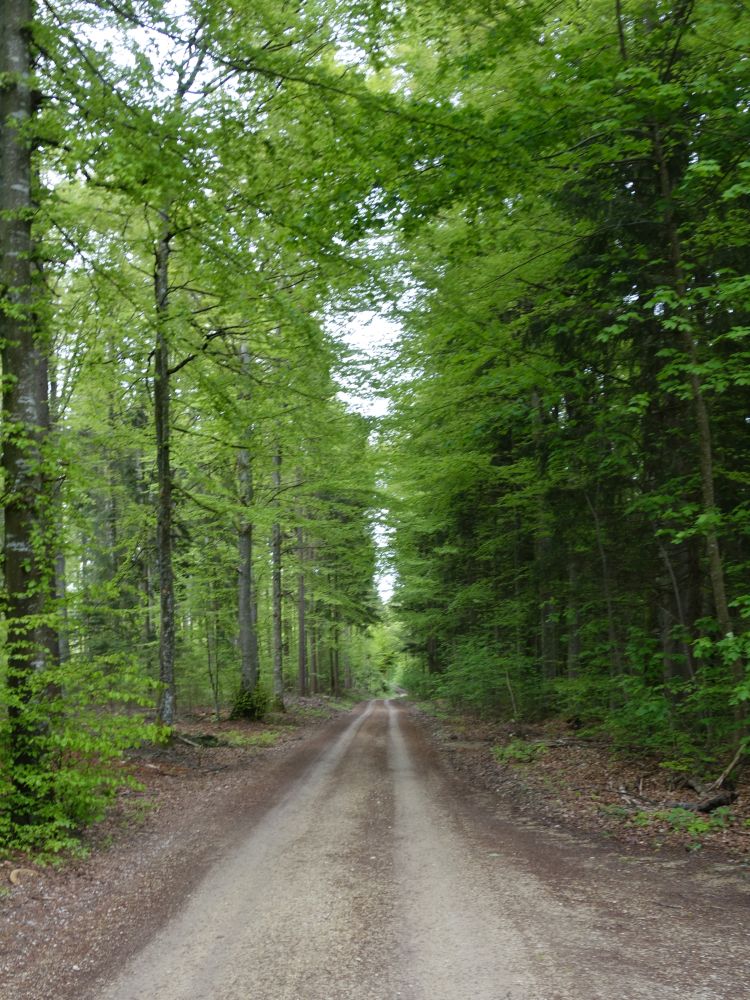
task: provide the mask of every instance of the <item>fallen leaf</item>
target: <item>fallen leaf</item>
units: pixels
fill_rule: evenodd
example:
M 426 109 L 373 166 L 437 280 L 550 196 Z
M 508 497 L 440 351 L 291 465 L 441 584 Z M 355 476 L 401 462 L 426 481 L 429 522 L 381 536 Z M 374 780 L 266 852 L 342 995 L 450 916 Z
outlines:
M 28 877 L 35 877 L 38 873 L 32 869 L 24 868 L 19 868 L 12 870 L 9 876 L 10 882 L 15 885 L 22 884 L 23 880 Z

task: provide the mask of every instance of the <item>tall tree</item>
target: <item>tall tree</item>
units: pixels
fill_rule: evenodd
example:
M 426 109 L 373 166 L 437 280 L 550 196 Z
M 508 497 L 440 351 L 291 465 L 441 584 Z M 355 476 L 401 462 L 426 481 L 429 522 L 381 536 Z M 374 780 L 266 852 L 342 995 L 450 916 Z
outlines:
M 7 636 L 11 770 L 16 792 L 15 808 L 19 817 L 33 816 L 33 789 L 29 772 L 40 754 L 39 730 L 42 720 L 33 710 L 32 700 L 41 688 L 35 677 L 48 667 L 53 657 L 49 634 L 54 571 L 49 562 L 51 525 L 49 477 L 45 470 L 45 445 L 49 429 L 48 378 L 48 337 L 45 329 L 38 252 L 32 232 L 34 210 L 32 165 L 34 102 L 31 42 L 33 6 L 30 0 L 14 0 L 5 4 L 0 31 L 0 341 L 2 345 L 3 413 L 2 458 L 5 488 L 4 551 L 5 609 Z
M 238 628 L 241 663 L 239 693 L 234 713 L 252 716 L 258 712 L 257 700 L 253 698 L 260 674 L 257 628 L 257 599 L 253 561 L 253 538 L 254 530 L 251 511 L 254 496 L 253 485 L 253 473 L 251 449 L 253 440 L 252 425 L 248 425 L 245 433 L 246 437 L 238 451 L 237 462 L 241 511 L 238 532 Z M 244 342 L 240 347 L 241 370 L 244 384 L 241 398 L 252 402 L 251 388 L 252 363 L 248 347 Z

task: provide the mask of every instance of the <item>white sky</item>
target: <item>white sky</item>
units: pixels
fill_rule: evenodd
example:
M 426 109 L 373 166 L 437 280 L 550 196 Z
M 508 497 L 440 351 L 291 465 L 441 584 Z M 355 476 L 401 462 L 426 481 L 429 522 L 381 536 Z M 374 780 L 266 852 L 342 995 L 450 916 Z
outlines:
M 330 331 L 350 347 L 362 353 L 366 359 L 376 366 L 381 349 L 389 347 L 401 332 L 399 326 L 386 316 L 374 312 L 362 311 L 333 319 L 329 326 Z M 355 392 L 342 392 L 341 397 L 350 408 L 368 416 L 383 417 L 389 408 L 388 400 L 374 395 Z
M 391 345 L 401 332 L 399 326 L 392 319 L 377 313 L 364 311 L 338 318 L 328 326 L 334 335 L 341 339 L 351 348 L 361 352 L 375 367 L 380 352 Z M 388 413 L 389 401 L 381 397 L 365 394 L 344 392 L 340 396 L 350 408 L 368 416 L 380 417 Z M 382 600 L 386 603 L 394 592 L 395 575 L 385 567 L 376 575 L 376 585 Z M 381 554 L 384 558 L 388 549 L 388 538 L 385 526 L 377 525 L 374 532 L 375 540 Z

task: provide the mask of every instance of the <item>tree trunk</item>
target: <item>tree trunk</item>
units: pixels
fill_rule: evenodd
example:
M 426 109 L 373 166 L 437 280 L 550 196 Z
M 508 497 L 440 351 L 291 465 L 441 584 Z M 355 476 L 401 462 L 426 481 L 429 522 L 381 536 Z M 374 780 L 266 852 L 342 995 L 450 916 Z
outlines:
M 24 770 L 41 762 L 44 754 L 41 744 L 43 717 L 33 708 L 34 676 L 52 661 L 50 628 L 44 621 L 54 589 L 54 561 L 49 566 L 50 497 L 43 468 L 43 449 L 49 430 L 47 347 L 35 307 L 33 245 L 31 229 L 32 199 L 31 144 L 23 134 L 32 117 L 31 60 L 28 39 L 34 9 L 28 0 L 7 0 L 3 8 L 0 45 L 0 216 L 0 341 L 2 345 L 3 468 L 5 481 L 5 524 L 4 567 L 10 772 L 16 791 L 12 818 L 19 823 L 33 822 L 38 791 L 24 775 Z
M 238 621 L 240 656 L 240 695 L 234 714 L 246 715 L 248 711 L 253 715 L 252 696 L 258 683 L 260 668 L 257 629 L 257 602 L 253 564 L 253 525 L 249 515 L 243 512 L 238 532 L 238 556 L 239 566 L 238 589 Z M 249 511 L 253 501 L 253 484 L 251 458 L 248 448 L 241 448 L 237 459 L 240 500 L 243 509 Z M 250 399 L 248 390 L 251 359 L 247 346 L 243 344 L 240 349 L 243 379 L 243 398 Z M 250 425 L 246 433 L 249 442 L 252 432 Z
M 209 598 L 205 613 L 205 631 L 207 670 L 209 681 L 213 695 L 215 716 L 218 722 L 221 714 L 220 695 L 218 615 L 219 605 L 214 593 L 213 584 L 209 581 L 207 587 Z
M 567 633 L 567 644 L 566 663 L 568 680 L 577 678 L 581 651 L 580 614 L 578 592 L 578 569 L 574 559 L 571 555 L 568 570 L 568 591 L 566 617 Z
M 297 530 L 299 567 L 297 593 L 298 631 L 298 688 L 300 696 L 305 696 L 308 692 L 307 661 L 306 616 L 306 601 L 304 563 L 305 559 L 304 534 L 301 525 Z
M 157 639 L 154 618 L 154 565 L 151 551 L 147 548 L 141 551 L 138 561 L 138 582 L 141 595 L 141 604 L 143 611 L 140 640 L 144 651 L 143 655 L 147 669 L 151 671 L 154 664 L 154 648 Z M 136 483 L 136 495 L 137 503 L 145 508 L 151 504 L 149 485 L 144 469 L 143 457 L 139 454 L 135 463 Z
M 154 400 L 157 464 L 158 505 L 157 514 L 157 546 L 159 573 L 160 603 L 159 676 L 161 687 L 157 716 L 160 723 L 167 726 L 174 725 L 176 708 L 175 665 L 175 616 L 172 556 L 172 483 L 170 449 L 169 286 L 169 264 L 171 233 L 169 212 L 161 212 L 162 230 L 155 248 L 155 279 L 156 333 Z
M 344 666 L 344 683 L 347 690 L 353 690 L 353 676 L 349 642 L 349 631 L 346 627 L 344 631 L 345 643 L 345 650 L 343 654 Z
M 317 694 L 319 690 L 319 677 L 318 673 L 319 669 L 318 648 L 318 626 L 315 614 L 316 609 L 314 597 L 311 593 L 309 596 L 309 606 L 312 613 L 312 621 L 308 630 L 310 638 L 309 663 L 309 685 L 311 694 Z
M 62 484 L 60 481 L 55 492 L 54 504 L 56 521 L 55 532 L 57 545 L 54 555 L 54 592 L 56 603 L 58 621 L 56 659 L 58 663 L 66 663 L 70 658 L 70 647 L 69 624 L 67 604 L 67 567 L 65 551 L 62 547 L 62 539 L 64 535 L 64 526 L 60 491 Z M 50 365 L 49 378 L 49 425 L 51 434 L 58 432 L 60 417 L 57 374 L 54 367 Z
M 283 659 L 282 616 L 282 534 L 278 516 L 272 527 L 272 600 L 273 622 L 273 690 L 275 707 L 280 710 L 284 710 Z M 277 495 L 276 504 L 278 509 L 278 495 L 281 485 L 281 448 L 277 448 L 273 461 L 273 486 Z
M 703 531 L 712 593 L 716 618 L 722 639 L 733 632 L 733 624 L 729 608 L 722 554 L 717 530 L 713 519 L 719 514 L 716 496 L 710 419 L 698 367 L 699 361 L 693 319 L 683 307 L 679 306 L 681 338 L 689 366 L 688 381 L 690 388 L 698 447 L 702 509 L 707 518 L 707 524 Z M 674 289 L 682 301 L 687 291 L 679 229 L 673 206 L 673 185 L 666 153 L 659 128 L 655 125 L 652 131 L 653 148 L 659 172 L 660 192 L 665 205 L 664 221 Z M 738 656 L 731 664 L 732 681 L 738 685 L 743 682 L 745 675 L 745 662 Z M 746 729 L 746 710 L 743 702 L 738 702 L 733 712 L 738 725 L 737 740 L 740 730 Z
M 66 663 L 71 656 L 67 606 L 67 586 L 66 559 L 64 551 L 58 551 L 55 560 L 55 594 L 59 611 L 60 625 L 58 636 L 57 658 L 60 663 Z
M 548 523 L 548 506 L 545 491 L 540 491 L 538 499 L 538 523 L 534 536 L 534 558 L 537 579 L 538 621 L 536 632 L 538 657 L 543 679 L 550 683 L 557 675 L 558 645 L 556 622 L 556 607 L 551 569 L 552 540 Z M 539 478 L 542 483 L 547 479 L 548 447 L 545 437 L 545 425 L 549 420 L 538 391 L 533 389 L 530 401 L 532 410 L 534 451 Z M 543 698 L 549 697 L 546 683 L 541 694 Z
M 597 510 L 586 492 L 585 498 L 593 519 L 595 531 L 596 542 L 601 564 L 602 574 L 602 584 L 607 614 L 607 622 L 608 640 L 611 656 L 610 675 L 613 679 L 623 674 L 623 653 L 617 634 L 616 622 L 609 567 L 600 521 Z
M 329 654 L 331 693 L 335 696 L 339 695 L 341 690 L 340 679 L 339 656 L 339 628 L 337 611 L 334 609 L 331 614 L 331 630 Z

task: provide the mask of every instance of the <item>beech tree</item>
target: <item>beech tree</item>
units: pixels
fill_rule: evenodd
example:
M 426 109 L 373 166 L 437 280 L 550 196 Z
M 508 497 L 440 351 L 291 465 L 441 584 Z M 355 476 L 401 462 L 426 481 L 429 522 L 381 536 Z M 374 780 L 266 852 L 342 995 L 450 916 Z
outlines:
M 33 65 L 29 32 L 33 5 L 23 0 L 5 5 L 0 41 L 0 341 L 2 345 L 3 411 L 2 458 L 4 478 L 4 565 L 10 770 L 13 778 L 13 819 L 31 822 L 36 818 L 32 772 L 42 753 L 37 737 L 42 721 L 32 702 L 42 692 L 37 678 L 50 663 L 54 648 L 50 640 L 54 572 L 49 564 L 51 489 L 45 446 L 49 430 L 48 367 L 49 338 L 45 326 L 45 306 L 41 296 L 40 259 L 32 232 L 34 206 L 32 157 L 34 104 Z

